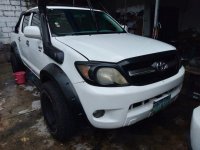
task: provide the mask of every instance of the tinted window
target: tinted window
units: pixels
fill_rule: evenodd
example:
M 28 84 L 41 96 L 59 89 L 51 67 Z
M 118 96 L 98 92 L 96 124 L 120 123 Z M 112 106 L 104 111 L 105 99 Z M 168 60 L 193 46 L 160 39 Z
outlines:
M 22 32 L 24 32 L 24 28 L 27 26 L 28 26 L 29 21 L 30 17 L 30 13 L 29 15 L 25 15 L 23 21 L 22 28 Z
M 95 18 L 92 15 L 91 11 L 87 10 L 60 9 L 53 9 L 48 11 L 48 19 L 50 28 L 53 36 L 61 36 L 77 34 L 79 35 L 82 34 L 99 34 L 118 33 L 123 33 L 125 32 L 122 27 L 113 20 L 110 16 L 103 12 L 97 11 L 94 12 Z
M 38 26 L 40 29 L 41 31 L 41 25 L 39 17 L 40 16 L 36 13 L 34 13 L 33 16 L 31 23 L 31 26 Z
M 52 34 L 57 35 L 64 35 L 70 33 L 74 32 L 73 31 L 71 24 L 69 22 L 69 18 L 67 18 L 65 12 L 61 11 L 58 11 L 54 13 L 52 11 L 51 15 L 48 15 L 50 28 L 52 29 Z

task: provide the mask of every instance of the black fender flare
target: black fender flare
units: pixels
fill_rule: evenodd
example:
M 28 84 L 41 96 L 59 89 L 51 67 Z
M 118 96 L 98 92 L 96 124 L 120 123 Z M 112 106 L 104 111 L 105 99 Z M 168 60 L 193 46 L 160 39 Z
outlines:
M 79 98 L 70 80 L 63 70 L 57 65 L 52 63 L 48 65 L 40 72 L 40 79 L 42 83 L 43 83 L 50 80 L 51 81 L 52 81 L 59 87 L 65 98 L 70 110 L 73 114 L 75 118 L 82 116 L 86 116 L 82 106 L 80 102 Z
M 11 45 L 11 53 L 12 51 L 15 55 L 20 56 L 17 44 L 15 43 L 17 42 L 12 42 Z
M 18 47 L 15 41 L 11 43 L 10 51 L 10 55 L 12 52 L 21 62 L 23 65 L 23 61 L 20 55 Z

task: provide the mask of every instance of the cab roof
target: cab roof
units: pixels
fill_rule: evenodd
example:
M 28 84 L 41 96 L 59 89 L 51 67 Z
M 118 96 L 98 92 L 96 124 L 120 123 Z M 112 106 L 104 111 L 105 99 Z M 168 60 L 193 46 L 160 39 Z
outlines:
M 90 8 L 81 7 L 77 7 L 63 6 L 47 6 L 48 9 L 68 9 L 81 10 L 90 10 Z M 32 8 L 26 11 L 27 12 L 34 11 L 38 9 L 38 7 L 33 7 L 35 8 Z M 92 9 L 95 11 L 100 11 L 102 10 Z

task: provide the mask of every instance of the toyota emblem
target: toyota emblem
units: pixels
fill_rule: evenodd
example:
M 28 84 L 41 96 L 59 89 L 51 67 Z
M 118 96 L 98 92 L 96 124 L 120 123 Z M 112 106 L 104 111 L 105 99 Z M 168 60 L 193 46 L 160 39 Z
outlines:
M 152 67 L 156 70 L 160 72 L 164 71 L 169 68 L 168 64 L 164 62 L 160 61 L 161 62 L 154 62 L 152 65 Z

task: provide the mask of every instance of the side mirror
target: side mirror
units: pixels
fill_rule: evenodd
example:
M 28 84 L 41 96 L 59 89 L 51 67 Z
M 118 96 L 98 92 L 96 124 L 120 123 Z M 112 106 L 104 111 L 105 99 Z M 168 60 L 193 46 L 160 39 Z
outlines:
M 25 37 L 39 39 L 41 39 L 41 34 L 40 30 L 38 26 L 27 26 L 26 28 L 25 26 L 24 33 Z
M 123 27 L 125 31 L 128 32 L 128 26 L 126 25 L 121 25 L 122 29 Z

